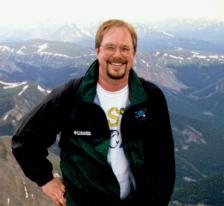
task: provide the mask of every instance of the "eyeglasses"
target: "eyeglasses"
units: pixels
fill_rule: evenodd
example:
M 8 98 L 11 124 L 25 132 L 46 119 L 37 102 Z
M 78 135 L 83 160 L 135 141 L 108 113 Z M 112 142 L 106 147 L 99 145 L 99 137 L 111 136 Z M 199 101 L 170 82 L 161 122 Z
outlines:
M 113 44 L 104 44 L 106 45 L 101 45 L 101 47 L 102 47 L 104 51 L 110 54 L 112 54 L 116 52 L 117 50 L 118 48 L 119 50 L 119 52 L 124 55 L 128 55 L 130 54 L 132 50 L 129 46 L 123 45 L 124 46 L 119 46 L 119 47 Z

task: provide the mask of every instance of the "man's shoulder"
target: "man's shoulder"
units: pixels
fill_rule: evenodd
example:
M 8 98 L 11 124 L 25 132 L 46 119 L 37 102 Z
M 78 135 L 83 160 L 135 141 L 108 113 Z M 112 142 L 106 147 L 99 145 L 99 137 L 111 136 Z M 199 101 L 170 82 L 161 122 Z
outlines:
M 73 91 L 78 89 L 82 79 L 82 77 L 78 78 L 75 78 L 70 80 L 66 83 L 64 85 L 64 91 L 72 90 Z
M 141 78 L 142 85 L 148 97 L 148 100 L 149 98 L 151 105 L 153 102 L 155 106 L 157 106 L 161 103 L 166 104 L 166 97 L 162 89 L 154 83 L 150 81 L 144 80 L 146 79 Z
M 46 97 L 45 102 L 52 102 L 56 104 L 60 102 L 64 102 L 62 101 L 68 99 L 75 97 L 77 91 L 82 79 L 82 77 L 80 78 L 75 78 L 68 81 L 67 82 L 60 85 L 53 89 L 50 94 Z
M 82 77 L 78 78 L 75 78 L 68 81 L 58 86 L 52 90 L 52 93 L 55 95 L 61 95 L 59 94 L 70 92 L 76 90 L 74 89 L 78 89 L 78 87 L 81 81 Z
M 145 90 L 149 91 L 150 93 L 150 91 L 154 92 L 152 91 L 157 92 L 155 91 L 159 92 L 162 92 L 159 86 L 156 84 L 148 80 L 143 79 L 145 78 L 140 78 L 140 80 Z
M 149 98 L 149 99 L 153 100 L 151 99 L 164 99 L 162 100 L 166 99 L 165 96 L 164 91 L 156 84 L 148 80 L 143 79 L 145 78 L 140 78 L 140 79 L 142 83 L 142 85 L 145 91 Z

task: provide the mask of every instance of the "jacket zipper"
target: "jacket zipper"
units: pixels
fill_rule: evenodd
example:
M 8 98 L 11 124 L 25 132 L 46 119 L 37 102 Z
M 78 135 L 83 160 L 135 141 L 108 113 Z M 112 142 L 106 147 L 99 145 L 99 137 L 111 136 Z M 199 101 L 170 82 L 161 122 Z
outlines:
M 103 109 L 97 104 L 93 102 L 92 104 L 93 104 L 100 110 L 103 115 L 104 122 L 106 121 L 107 128 L 107 132 L 105 133 L 107 133 L 107 137 L 110 139 L 111 138 L 110 133 L 110 129 L 109 127 L 107 118 L 105 113 Z M 120 188 L 119 183 L 114 173 L 113 172 L 112 168 L 111 167 L 107 161 L 107 156 L 105 157 L 106 161 L 107 164 L 106 164 L 113 175 L 114 177 L 114 182 L 116 182 L 117 191 L 120 191 Z M 109 143 L 107 146 L 107 155 L 109 151 Z M 116 194 L 118 195 L 118 198 L 120 198 L 120 193 Z

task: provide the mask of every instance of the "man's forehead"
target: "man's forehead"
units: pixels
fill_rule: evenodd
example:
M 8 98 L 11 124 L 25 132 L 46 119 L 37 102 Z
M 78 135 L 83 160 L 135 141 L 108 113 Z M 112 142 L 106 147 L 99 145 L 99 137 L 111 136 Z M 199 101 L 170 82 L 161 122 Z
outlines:
M 127 42 L 132 41 L 132 38 L 130 33 L 125 27 L 121 26 L 115 26 L 113 27 L 112 27 L 105 32 L 103 36 L 102 41 L 112 41 L 111 37 L 118 39 L 116 40 L 121 39 L 127 41 Z

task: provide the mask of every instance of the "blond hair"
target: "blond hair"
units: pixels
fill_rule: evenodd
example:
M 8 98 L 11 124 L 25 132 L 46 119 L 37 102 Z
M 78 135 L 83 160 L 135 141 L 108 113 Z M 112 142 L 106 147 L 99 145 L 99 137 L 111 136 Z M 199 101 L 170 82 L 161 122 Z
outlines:
M 116 19 L 112 19 L 104 22 L 100 25 L 96 33 L 95 40 L 95 48 L 99 48 L 103 39 L 103 37 L 107 31 L 113 27 L 123 27 L 127 29 L 131 36 L 134 50 L 134 52 L 136 52 L 137 46 L 137 34 L 133 26 L 126 22 L 122 20 Z

